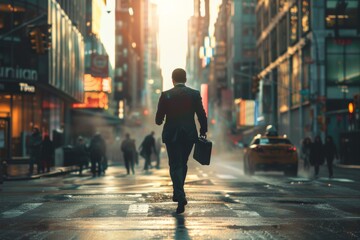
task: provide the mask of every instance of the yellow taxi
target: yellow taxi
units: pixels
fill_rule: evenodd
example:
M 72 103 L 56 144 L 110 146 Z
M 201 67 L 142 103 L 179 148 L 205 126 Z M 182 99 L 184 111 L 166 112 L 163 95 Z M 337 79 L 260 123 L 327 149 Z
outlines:
M 286 136 L 280 136 L 275 132 L 271 133 L 268 133 L 264 135 L 259 134 L 255 136 L 249 145 L 244 152 L 244 170 L 245 174 L 249 175 L 253 175 L 257 170 L 266 171 L 284 171 L 285 175 L 290 176 L 297 176 L 298 164 L 298 156 L 296 148 Z

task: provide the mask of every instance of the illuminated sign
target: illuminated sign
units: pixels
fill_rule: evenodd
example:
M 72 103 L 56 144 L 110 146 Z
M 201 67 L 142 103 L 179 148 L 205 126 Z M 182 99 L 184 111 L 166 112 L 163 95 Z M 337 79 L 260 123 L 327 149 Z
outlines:
M 95 91 L 111 93 L 111 88 L 112 90 L 111 83 L 111 79 L 110 77 L 104 78 L 98 77 L 94 77 L 90 74 L 85 74 L 84 77 L 84 91 Z
M 71 106 L 74 108 L 95 108 L 108 109 L 108 96 L 106 93 L 102 92 L 85 92 L 84 103 L 76 103 Z
M 239 126 L 253 126 L 255 123 L 255 101 L 253 100 L 248 100 L 238 99 L 240 100 L 238 104 L 239 108 L 238 125 Z
M 5 82 L 7 83 L 0 83 L 0 91 L 5 93 L 24 94 L 35 94 L 36 90 L 36 89 L 35 85 L 21 82 L 15 82 L 17 83 L 11 82 L 12 83 Z
M 10 67 L 0 67 L 0 78 L 11 79 L 23 80 L 36 81 L 38 80 L 38 74 L 36 70 L 32 69 L 25 69 L 17 67 L 16 68 Z

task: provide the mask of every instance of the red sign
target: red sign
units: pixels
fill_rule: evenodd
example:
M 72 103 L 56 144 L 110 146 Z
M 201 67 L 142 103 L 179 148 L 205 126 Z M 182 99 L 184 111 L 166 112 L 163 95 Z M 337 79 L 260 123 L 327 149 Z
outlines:
M 84 103 L 76 103 L 71 106 L 74 108 L 97 108 L 108 109 L 108 96 L 106 93 L 102 92 L 85 92 Z

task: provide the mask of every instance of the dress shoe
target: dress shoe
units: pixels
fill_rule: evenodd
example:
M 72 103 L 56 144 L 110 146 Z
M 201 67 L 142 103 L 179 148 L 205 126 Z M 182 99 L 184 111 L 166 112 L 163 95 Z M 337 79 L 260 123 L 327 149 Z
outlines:
M 178 206 L 176 210 L 176 213 L 179 214 L 183 213 L 185 210 L 185 204 L 183 203 L 178 203 Z

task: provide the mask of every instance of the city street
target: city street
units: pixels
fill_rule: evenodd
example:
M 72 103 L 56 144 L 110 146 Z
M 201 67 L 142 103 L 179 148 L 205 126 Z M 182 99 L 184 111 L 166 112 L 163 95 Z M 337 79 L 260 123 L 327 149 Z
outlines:
M 74 172 L 64 176 L 50 177 L 26 181 L 9 181 L 0 186 L 0 239 L 177 239 L 360 239 L 360 169 L 335 168 L 334 179 L 328 179 L 326 166 L 322 166 L 319 179 L 315 179 L 301 169 L 298 177 L 285 177 L 282 173 L 272 172 L 257 172 L 253 177 L 243 175 L 242 156 L 241 150 L 234 150 L 226 153 L 213 155 L 211 166 L 201 166 L 191 158 L 185 189 L 189 202 L 183 215 L 175 215 L 176 203 L 172 202 L 172 189 L 165 156 L 162 161 L 160 170 L 152 169 L 147 173 L 142 171 L 143 159 L 141 159 L 135 175 L 127 175 L 123 165 L 111 165 L 104 176 L 92 178 L 90 172 L 85 172 L 84 176 L 79 176 Z

